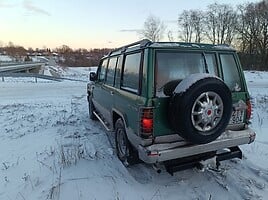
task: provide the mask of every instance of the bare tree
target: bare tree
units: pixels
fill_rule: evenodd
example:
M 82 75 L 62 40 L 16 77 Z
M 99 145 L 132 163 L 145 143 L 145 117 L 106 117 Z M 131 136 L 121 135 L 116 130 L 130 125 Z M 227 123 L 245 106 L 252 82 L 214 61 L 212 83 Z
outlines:
M 200 43 L 202 39 L 202 35 L 204 30 L 204 19 L 203 21 L 204 17 L 203 18 L 204 14 L 202 11 L 196 10 L 192 10 L 191 16 L 193 24 L 194 29 L 195 41 L 195 42 Z
M 237 15 L 234 9 L 230 5 L 226 4 L 222 4 L 214 3 L 215 4 L 210 4 L 207 11 L 205 15 L 206 16 L 205 31 L 206 37 L 214 44 L 231 44 L 234 38 L 235 32 L 236 34 L 237 20 Z
M 239 36 L 240 44 L 240 48 L 244 55 L 246 60 L 245 65 L 250 66 L 254 66 L 255 69 L 264 69 L 268 62 L 268 11 L 267 13 L 268 7 L 268 1 L 262 1 L 258 3 L 251 3 L 240 5 L 238 9 L 239 13 L 239 21 L 241 25 L 237 27 L 240 37 Z M 266 69 L 267 71 L 267 66 Z
M 68 54 L 73 52 L 73 50 L 67 45 L 63 45 L 57 48 L 56 49 L 57 52 L 61 54 Z
M 166 28 L 164 23 L 157 17 L 156 16 L 150 15 L 146 20 L 144 23 L 144 25 L 143 29 L 140 34 L 141 34 L 142 37 L 150 40 L 154 42 L 158 42 L 163 38 L 164 32 Z
M 169 30 L 167 34 L 168 36 L 169 42 L 174 42 L 174 39 L 173 34 L 171 30 Z
M 179 32 L 179 38 L 181 39 L 185 42 L 201 42 L 202 38 L 203 28 L 204 27 L 203 22 L 203 12 L 198 10 L 188 10 L 190 11 L 184 10 L 179 16 L 178 20 Z
M 8 55 L 9 55 L 15 58 L 16 61 L 20 61 L 23 60 L 24 56 L 28 55 L 27 54 L 27 50 L 24 47 L 16 45 L 14 45 L 11 41 L 10 43 L 9 41 L 8 46 L 4 47 L 3 49 L 7 54 Z
M 183 40 L 185 42 L 192 42 L 193 28 L 191 20 L 191 16 L 190 11 L 185 10 L 182 12 L 183 13 L 179 15 L 178 22 L 179 27 L 181 27 L 181 31 L 179 31 L 179 38 Z

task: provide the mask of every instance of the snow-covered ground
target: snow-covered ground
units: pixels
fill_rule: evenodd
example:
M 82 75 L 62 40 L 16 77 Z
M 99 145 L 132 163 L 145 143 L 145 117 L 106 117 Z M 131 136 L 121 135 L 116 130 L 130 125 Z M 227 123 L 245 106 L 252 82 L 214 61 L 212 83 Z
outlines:
M 1 61 L 4 62 L 11 62 L 15 60 L 11 57 L 7 55 L 0 55 L 0 63 Z
M 45 65 L 47 66 L 43 66 L 41 72 L 42 74 L 50 76 L 66 78 L 79 80 L 88 81 L 89 73 L 91 71 L 96 71 L 96 67 L 72 67 L 65 67 L 53 66 Z
M 268 193 L 268 107 L 268 73 L 260 72 L 245 72 L 254 105 L 254 110 L 252 127 L 257 131 L 256 141 L 252 144 L 242 146 L 244 156 L 243 160 L 236 159 L 222 162 L 219 173 L 208 169 L 203 172 L 193 169 L 177 172 L 173 177 L 166 172 L 159 174 L 150 166 L 145 164 L 139 164 L 126 169 L 117 158 L 106 132 L 99 122 L 92 122 L 88 118 L 85 82 L 69 81 L 58 82 L 46 81 L 40 81 L 36 83 L 30 78 L 19 79 L 11 78 L 4 82 L 0 82 L 0 200 L 19 200 L 54 199 L 68 200 L 109 199 L 113 200 L 134 199 L 156 200 L 169 199 L 197 199 L 201 200 L 220 199 L 267 199 Z M 63 72 L 66 76 L 87 78 L 89 70 L 73 68 Z

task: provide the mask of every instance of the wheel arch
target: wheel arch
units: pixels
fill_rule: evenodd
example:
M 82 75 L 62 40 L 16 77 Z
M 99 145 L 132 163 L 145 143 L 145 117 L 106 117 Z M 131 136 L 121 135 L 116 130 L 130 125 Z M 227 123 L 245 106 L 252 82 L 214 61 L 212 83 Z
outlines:
M 115 131 L 115 124 L 118 119 L 121 118 L 124 124 L 127 138 L 134 148 L 135 147 L 137 149 L 141 142 L 141 138 L 134 133 L 128 126 L 127 116 L 125 115 L 121 112 L 115 109 L 112 110 L 113 114 L 112 112 L 113 122 L 113 128 Z
M 112 112 L 113 129 L 115 128 L 115 124 L 118 119 L 121 118 L 123 121 L 125 128 L 129 127 L 128 126 L 127 121 L 127 117 L 122 113 L 116 109 L 113 109 Z

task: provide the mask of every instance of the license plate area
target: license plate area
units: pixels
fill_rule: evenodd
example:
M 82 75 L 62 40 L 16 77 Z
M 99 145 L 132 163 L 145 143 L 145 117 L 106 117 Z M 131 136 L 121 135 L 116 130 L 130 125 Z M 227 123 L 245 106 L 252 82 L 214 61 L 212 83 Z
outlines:
M 244 110 L 239 110 L 237 111 L 233 111 L 229 122 L 229 125 L 240 124 L 242 124 L 244 120 L 245 112 Z

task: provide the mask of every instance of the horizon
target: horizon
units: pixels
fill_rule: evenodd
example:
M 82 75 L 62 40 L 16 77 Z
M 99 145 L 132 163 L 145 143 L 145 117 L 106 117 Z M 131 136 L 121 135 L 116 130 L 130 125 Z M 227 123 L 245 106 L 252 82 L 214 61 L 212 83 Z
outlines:
M 54 49 L 66 45 L 73 49 L 86 48 L 84 49 L 105 48 L 116 48 L 141 39 L 138 33 L 143 27 L 143 23 L 150 14 L 160 18 L 167 26 L 167 30 L 171 30 L 174 35 L 177 36 L 177 19 L 179 14 L 184 10 L 194 9 L 205 10 L 208 5 L 216 2 L 220 3 L 229 4 L 233 6 L 240 4 L 251 2 L 261 2 L 258 0 L 237 0 L 239 1 L 227 0 L 222 1 L 208 0 L 202 1 L 196 0 L 185 2 L 179 2 L 176 0 L 171 0 L 164 2 L 157 2 L 150 0 L 144 2 L 141 0 L 135 0 L 127 2 L 120 0 L 113 2 L 105 2 L 105 0 L 100 0 L 96 2 L 90 2 L 86 0 L 68 1 L 60 0 L 56 1 L 48 0 L 44 1 L 30 0 L 0 0 L 0 17 L 1 29 L 0 46 L 7 46 L 10 41 L 15 45 L 23 46 L 26 49 L 30 48 L 37 49 L 47 48 Z M 165 34 L 165 40 L 167 40 L 167 34 Z

